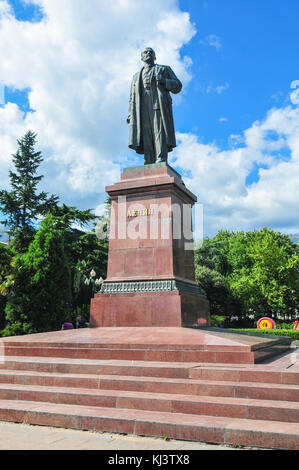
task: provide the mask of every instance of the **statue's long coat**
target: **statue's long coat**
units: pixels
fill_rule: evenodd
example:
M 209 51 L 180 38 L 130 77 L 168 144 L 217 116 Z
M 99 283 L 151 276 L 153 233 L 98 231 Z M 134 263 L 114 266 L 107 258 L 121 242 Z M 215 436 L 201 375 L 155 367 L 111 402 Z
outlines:
M 153 99 L 153 109 L 158 109 L 160 110 L 167 141 L 168 151 L 172 151 L 176 144 L 172 107 L 172 99 L 169 92 L 176 94 L 181 91 L 182 85 L 170 67 L 157 64 L 153 66 L 153 73 L 151 82 Z M 141 118 L 141 97 L 142 75 L 143 69 L 134 75 L 131 86 L 129 115 L 128 117 L 130 126 L 129 147 L 134 150 L 139 154 L 144 154 Z M 166 81 L 165 87 L 156 83 L 156 77 L 163 77 Z

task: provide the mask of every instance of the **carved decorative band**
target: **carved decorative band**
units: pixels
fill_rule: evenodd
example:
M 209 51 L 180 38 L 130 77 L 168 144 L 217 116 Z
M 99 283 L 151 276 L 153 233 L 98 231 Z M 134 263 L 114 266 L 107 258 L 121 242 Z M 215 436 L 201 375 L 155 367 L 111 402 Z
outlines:
M 195 285 L 180 281 L 172 280 L 159 280 L 155 281 L 141 281 L 119 282 L 111 282 L 103 283 L 101 287 L 100 293 L 133 293 L 138 292 L 142 293 L 151 292 L 179 291 L 193 293 L 198 295 L 202 294 L 200 287 Z
M 176 290 L 193 293 L 201 295 L 203 295 L 203 293 L 200 287 L 196 285 L 195 285 L 180 281 L 175 281 L 176 285 Z

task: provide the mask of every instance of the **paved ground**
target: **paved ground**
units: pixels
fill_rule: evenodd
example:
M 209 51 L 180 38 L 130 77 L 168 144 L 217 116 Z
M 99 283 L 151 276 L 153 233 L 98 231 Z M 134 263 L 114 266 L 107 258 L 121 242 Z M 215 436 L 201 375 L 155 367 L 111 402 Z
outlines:
M 165 441 L 159 438 L 151 438 L 103 433 L 56 428 L 35 426 L 20 424 L 0 422 L 0 450 L 103 450 L 107 451 L 144 450 L 175 450 L 179 451 L 206 450 L 238 450 L 231 447 L 204 444 L 200 443 L 174 440 Z

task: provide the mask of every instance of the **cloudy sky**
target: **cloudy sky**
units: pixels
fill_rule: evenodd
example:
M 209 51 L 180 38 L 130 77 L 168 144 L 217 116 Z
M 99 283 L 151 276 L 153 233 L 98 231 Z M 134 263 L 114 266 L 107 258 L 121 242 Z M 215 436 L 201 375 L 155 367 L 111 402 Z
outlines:
M 204 235 L 213 236 L 219 229 L 250 230 L 267 226 L 286 233 L 298 233 L 299 169 L 299 3 L 292 0 L 138 0 L 0 0 L 0 189 L 9 188 L 8 171 L 11 166 L 11 155 L 16 149 L 16 141 L 30 128 L 38 134 L 38 149 L 42 151 L 44 160 L 41 170 L 45 177 L 40 188 L 59 195 L 61 202 L 84 209 L 92 208 L 100 215 L 105 201 L 105 186 L 119 181 L 121 168 L 143 164 L 143 158 L 127 148 L 128 128 L 126 123 L 130 83 L 133 74 L 141 67 L 140 52 L 144 46 L 152 46 L 156 51 L 158 63 L 170 65 L 183 83 L 183 92 L 174 98 L 174 110 L 178 147 L 170 156 L 170 164 L 182 174 L 185 182 L 198 197 L 204 208 Z

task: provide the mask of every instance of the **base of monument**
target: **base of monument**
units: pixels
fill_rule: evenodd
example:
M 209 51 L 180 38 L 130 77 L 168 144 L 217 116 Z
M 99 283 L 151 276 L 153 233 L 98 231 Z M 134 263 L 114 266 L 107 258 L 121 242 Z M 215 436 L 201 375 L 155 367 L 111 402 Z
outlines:
M 0 421 L 13 422 L 92 431 L 156 437 L 158 445 L 164 434 L 170 439 L 178 439 L 219 444 L 290 450 L 299 450 L 298 402 L 299 398 L 299 363 L 294 362 L 294 349 L 288 351 L 291 339 L 268 335 L 246 335 L 221 329 L 155 328 L 89 328 L 42 333 L 1 339 L 0 350 L 0 387 L 1 391 L 0 410 Z M 283 355 L 272 357 L 284 351 Z
M 105 293 L 96 294 L 91 302 L 90 325 L 94 327 L 176 327 L 209 326 L 209 303 L 205 296 L 190 292 L 175 291 L 149 292 Z
M 3 338 L 0 353 L 0 359 L 23 356 L 28 357 L 60 358 L 111 361 L 111 360 L 142 361 L 149 362 L 153 361 L 174 363 L 198 363 L 197 366 L 207 363 L 214 364 L 253 364 L 290 350 L 291 338 L 257 334 L 246 334 L 228 330 L 212 328 L 152 327 L 118 327 L 114 328 L 103 327 L 101 328 L 88 328 L 32 334 L 23 336 Z M 79 368 L 79 373 L 83 372 Z M 299 384 L 298 379 L 295 384 Z

